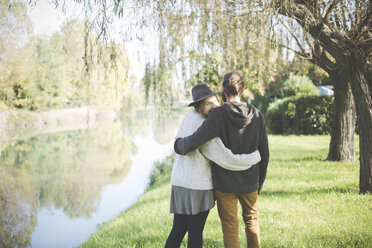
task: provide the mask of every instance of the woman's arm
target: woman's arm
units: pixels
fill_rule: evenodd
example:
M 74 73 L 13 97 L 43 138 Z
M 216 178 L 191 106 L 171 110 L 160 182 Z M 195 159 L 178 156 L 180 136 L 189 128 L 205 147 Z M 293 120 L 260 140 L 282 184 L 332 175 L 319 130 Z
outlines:
M 239 171 L 248 169 L 252 166 L 260 162 L 261 158 L 260 154 L 257 150 L 249 154 L 233 154 L 230 149 L 226 148 L 220 138 L 216 137 L 200 146 L 199 151 L 206 157 L 214 162 L 218 165 L 228 170 L 235 171 Z

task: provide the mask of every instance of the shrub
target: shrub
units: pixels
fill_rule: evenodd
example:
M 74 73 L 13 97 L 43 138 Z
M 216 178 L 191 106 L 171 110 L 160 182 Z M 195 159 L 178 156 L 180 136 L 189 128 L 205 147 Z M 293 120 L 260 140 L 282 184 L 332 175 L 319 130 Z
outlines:
M 270 103 L 272 103 L 274 100 L 274 98 L 266 94 L 267 95 L 260 96 L 262 95 L 255 95 L 255 98 L 250 102 L 257 108 L 265 115 L 268 107 Z
M 154 165 L 153 169 L 151 173 L 149 186 L 153 186 L 153 185 L 161 180 L 165 175 L 169 174 L 172 170 L 174 159 L 174 153 L 173 155 L 167 156 L 164 161 L 156 161 Z
M 291 73 L 289 77 L 284 83 L 283 85 L 285 93 L 286 96 L 301 95 L 317 95 L 318 91 L 316 87 L 311 80 L 307 76 L 295 75 Z
M 317 95 L 319 94 L 318 90 L 311 80 L 306 76 L 296 75 L 292 73 L 287 78 L 287 74 L 280 75 L 276 75 L 275 79 L 269 84 L 266 90 L 266 94 L 262 96 L 256 94 L 252 104 L 255 106 L 265 115 L 268 107 L 271 102 L 275 101 L 275 99 L 298 95 Z
M 317 96 L 314 95 L 310 96 L 293 96 L 278 100 L 270 104 L 266 114 L 266 121 L 269 132 L 275 134 L 326 134 L 330 133 L 333 113 L 332 102 L 333 104 L 333 97 L 327 96 Z
M 269 107 L 267 110 L 266 115 L 266 119 L 267 125 L 269 132 L 276 134 L 279 134 L 284 132 L 281 118 L 282 118 L 283 107 L 287 107 L 285 106 L 287 105 L 283 104 L 283 99 L 278 99 L 269 105 Z

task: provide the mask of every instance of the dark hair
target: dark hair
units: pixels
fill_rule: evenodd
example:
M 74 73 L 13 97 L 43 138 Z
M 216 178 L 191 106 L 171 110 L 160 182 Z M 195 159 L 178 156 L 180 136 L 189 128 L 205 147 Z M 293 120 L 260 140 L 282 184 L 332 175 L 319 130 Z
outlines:
M 234 96 L 239 95 L 239 96 L 243 93 L 244 89 L 244 84 L 243 80 L 241 76 L 238 72 L 230 72 L 226 74 L 225 73 L 223 80 L 223 86 L 225 90 L 224 92 L 229 96 Z

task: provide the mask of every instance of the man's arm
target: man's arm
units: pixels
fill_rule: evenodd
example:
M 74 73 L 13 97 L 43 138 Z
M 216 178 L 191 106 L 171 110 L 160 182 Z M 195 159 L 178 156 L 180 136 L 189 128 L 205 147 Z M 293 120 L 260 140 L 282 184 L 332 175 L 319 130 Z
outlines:
M 220 138 L 216 137 L 200 146 L 199 149 L 202 154 L 210 160 L 214 161 L 218 165 L 225 169 L 235 171 L 240 171 L 248 169 L 255 164 L 257 164 L 261 159 L 259 152 L 257 151 L 247 154 L 233 154 L 230 149 L 226 148 Z
M 207 119 L 203 123 L 192 135 L 182 138 L 177 138 L 174 144 L 174 149 L 177 154 L 184 155 L 191 151 L 195 150 L 201 145 L 215 137 L 217 137 L 219 133 L 220 123 L 218 123 L 218 109 L 214 109 L 211 113 Z
M 260 113 L 263 124 L 263 128 L 262 135 L 258 149 L 260 153 L 261 157 L 260 167 L 259 180 L 259 194 L 261 191 L 266 177 L 268 164 L 269 158 L 269 152 L 268 139 L 266 130 L 265 123 L 264 119 L 261 113 Z

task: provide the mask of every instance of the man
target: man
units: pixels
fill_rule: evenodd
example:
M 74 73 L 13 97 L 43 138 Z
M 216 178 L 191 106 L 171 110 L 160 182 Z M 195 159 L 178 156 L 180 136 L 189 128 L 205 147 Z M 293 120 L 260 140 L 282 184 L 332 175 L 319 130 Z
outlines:
M 239 248 L 237 205 L 237 200 L 241 203 L 242 209 L 247 241 L 247 247 L 251 248 L 260 247 L 260 242 L 259 223 L 257 205 L 258 195 L 262 188 L 266 175 L 269 157 L 269 151 L 268 142 L 264 118 L 260 111 L 250 104 L 241 102 L 241 95 L 244 90 L 244 84 L 241 75 L 236 72 L 230 72 L 224 76 L 222 87 L 223 98 L 226 103 L 222 106 L 213 110 L 197 131 L 190 136 L 176 139 L 174 147 L 177 154 L 184 155 L 191 151 L 193 151 L 206 142 L 216 137 L 220 137 L 225 146 L 231 150 L 234 154 L 243 154 L 250 153 L 258 149 L 261 156 L 261 161 L 250 168 L 243 171 L 230 171 L 223 168 L 214 162 L 212 165 L 212 174 L 214 193 L 217 200 L 218 213 L 221 220 L 225 248 Z

